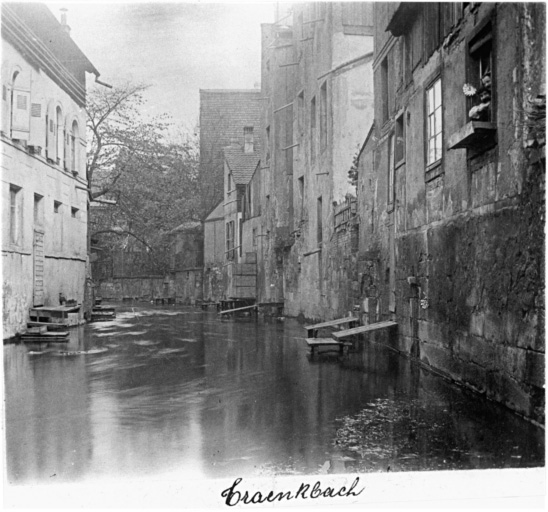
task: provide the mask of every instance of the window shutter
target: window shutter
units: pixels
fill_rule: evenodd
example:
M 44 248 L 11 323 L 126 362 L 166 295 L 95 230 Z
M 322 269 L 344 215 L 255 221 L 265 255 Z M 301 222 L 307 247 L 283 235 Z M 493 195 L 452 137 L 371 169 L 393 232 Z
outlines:
M 14 89 L 13 94 L 12 123 L 11 130 L 11 137 L 15 139 L 24 140 L 28 140 L 30 128 L 30 92 L 18 89 Z
M 28 141 L 28 144 L 35 147 L 45 148 L 46 134 L 45 115 L 44 102 L 40 99 L 33 98 L 35 99 L 31 104 L 30 119 L 30 133 Z
M 63 121 L 57 125 L 57 157 L 59 165 L 63 170 L 64 166 L 64 162 L 65 162 L 64 158 L 66 142 L 65 137 L 65 129 Z
M 6 84 L 2 84 L 2 101 L 1 131 L 7 136 L 10 132 L 10 98 L 9 89 Z
M 54 160 L 56 153 L 56 140 L 57 132 L 55 124 L 55 118 L 56 114 L 55 110 L 55 106 L 53 102 L 51 102 L 48 107 L 47 116 L 47 123 L 46 146 L 46 155 L 49 159 Z
M 75 118 L 71 115 L 67 115 L 65 120 L 64 141 L 64 165 L 67 170 L 71 171 L 71 144 L 72 126 L 72 122 Z

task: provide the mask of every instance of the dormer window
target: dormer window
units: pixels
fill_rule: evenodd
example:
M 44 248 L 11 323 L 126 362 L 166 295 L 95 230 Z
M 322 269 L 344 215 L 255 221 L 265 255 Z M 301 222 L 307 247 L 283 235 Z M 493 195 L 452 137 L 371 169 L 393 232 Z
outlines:
M 254 138 L 253 127 L 251 126 L 248 126 L 244 127 L 244 153 L 253 153 L 254 151 Z

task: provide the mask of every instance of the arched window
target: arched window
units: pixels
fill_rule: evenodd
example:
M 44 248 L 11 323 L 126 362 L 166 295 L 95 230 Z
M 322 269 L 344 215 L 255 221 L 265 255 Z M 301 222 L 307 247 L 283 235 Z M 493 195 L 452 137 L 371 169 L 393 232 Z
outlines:
M 22 74 L 19 70 L 15 70 L 11 76 L 11 91 L 9 101 L 9 120 L 11 135 L 12 139 L 27 141 L 29 138 L 30 112 L 30 98 L 29 83 L 26 84 Z
M 70 170 L 74 173 L 78 173 L 79 169 L 78 168 L 78 143 L 79 133 L 78 124 L 75 119 L 72 124 L 70 136 Z
M 62 111 L 60 106 L 57 106 L 56 111 L 56 162 L 62 166 L 63 166 L 64 141 L 64 127 Z

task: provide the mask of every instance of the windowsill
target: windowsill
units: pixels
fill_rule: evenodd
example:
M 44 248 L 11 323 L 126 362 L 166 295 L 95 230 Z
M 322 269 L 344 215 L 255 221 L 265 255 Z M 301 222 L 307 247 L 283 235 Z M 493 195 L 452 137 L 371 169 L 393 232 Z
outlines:
M 476 121 L 470 121 L 450 137 L 448 147 L 448 149 L 470 149 L 479 150 L 483 148 L 487 149 L 492 146 L 496 139 L 496 125 L 490 122 Z
M 442 159 L 440 159 L 432 164 L 428 165 L 425 171 L 425 182 L 428 182 L 440 176 L 443 172 Z

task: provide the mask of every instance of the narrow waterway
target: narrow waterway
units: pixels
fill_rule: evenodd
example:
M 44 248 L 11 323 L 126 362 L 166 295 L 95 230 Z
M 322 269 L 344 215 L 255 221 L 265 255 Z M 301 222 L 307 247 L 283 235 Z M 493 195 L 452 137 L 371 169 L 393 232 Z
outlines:
M 16 483 L 87 480 L 95 477 L 160 475 L 171 471 L 190 471 L 202 477 L 253 476 L 388 471 L 534 467 L 544 465 L 544 431 L 497 405 L 455 387 L 378 344 L 361 342 L 358 350 L 341 357 L 332 351 L 311 358 L 304 339 L 304 329 L 294 320 L 244 318 L 221 320 L 214 311 L 204 312 L 196 308 L 137 306 L 119 307 L 115 321 L 97 322 L 72 331 L 69 344 L 29 345 L 5 345 L 4 350 L 8 481 Z

